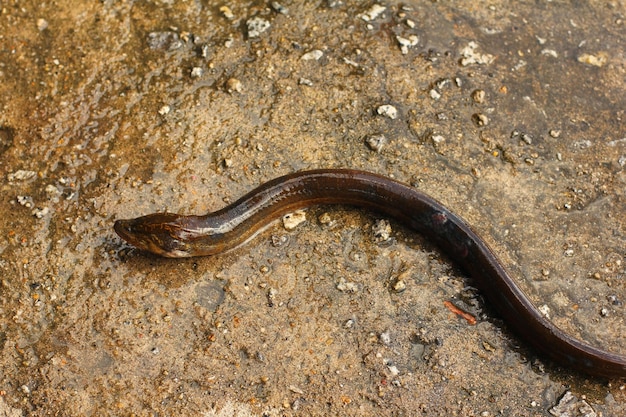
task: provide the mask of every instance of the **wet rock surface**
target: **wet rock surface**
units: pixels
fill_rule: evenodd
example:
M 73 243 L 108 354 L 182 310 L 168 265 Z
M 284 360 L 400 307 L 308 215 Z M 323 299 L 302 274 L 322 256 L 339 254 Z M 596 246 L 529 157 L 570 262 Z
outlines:
M 588 378 L 548 362 L 510 332 L 451 259 L 427 241 L 396 222 L 380 223 L 382 216 L 346 207 L 320 207 L 306 211 L 306 220 L 287 231 L 280 222 L 237 251 L 208 258 L 177 260 L 156 258 L 127 246 L 112 231 L 113 220 L 162 211 L 190 214 L 217 210 L 268 179 L 298 170 L 327 167 L 364 169 L 399 179 L 435 197 L 463 217 L 483 236 L 535 303 L 563 330 L 602 348 L 626 355 L 626 198 L 626 162 L 624 24 L 626 9 L 622 2 L 580 4 L 496 2 L 373 2 L 327 1 L 303 4 L 280 2 L 61 2 L 7 1 L 0 6 L 0 173 L 2 178 L 0 242 L 0 415 L 480 415 L 626 415 L 625 382 Z M 473 326 L 446 307 L 447 301 L 478 320 Z M 388 239 L 380 240 L 371 227 L 384 224 Z

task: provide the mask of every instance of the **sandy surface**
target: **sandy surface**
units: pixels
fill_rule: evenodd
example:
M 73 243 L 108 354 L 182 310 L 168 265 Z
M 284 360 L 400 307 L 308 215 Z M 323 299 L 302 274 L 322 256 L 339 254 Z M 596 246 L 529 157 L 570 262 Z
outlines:
M 511 333 L 453 262 L 428 242 L 392 220 L 392 240 L 380 245 L 371 231 L 379 215 L 346 207 L 321 207 L 307 211 L 307 221 L 289 232 L 278 223 L 246 246 L 225 255 L 187 260 L 163 260 L 130 248 L 113 233 L 112 221 L 158 211 L 202 213 L 219 208 L 267 180 L 300 169 L 327 167 L 363 169 L 394 177 L 434 196 L 470 222 L 490 244 L 525 291 L 566 332 L 608 350 L 626 354 L 626 163 L 625 14 L 624 2 L 467 2 L 371 3 L 340 1 L 268 4 L 262 2 L 156 1 L 2 1 L 0 9 L 0 216 L 0 415 L 135 416 L 239 415 L 626 416 L 625 382 L 591 379 L 548 362 Z M 443 306 L 448 300 L 479 319 L 473 327 Z M 398 280 L 407 288 L 396 292 Z

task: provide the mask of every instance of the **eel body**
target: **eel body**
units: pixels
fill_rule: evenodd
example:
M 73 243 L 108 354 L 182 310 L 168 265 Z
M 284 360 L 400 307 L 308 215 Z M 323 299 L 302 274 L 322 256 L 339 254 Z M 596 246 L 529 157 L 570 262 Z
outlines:
M 221 210 L 201 216 L 186 216 L 170 213 L 156 213 L 134 219 L 116 221 L 114 227 L 119 236 L 135 247 L 163 256 L 174 258 L 212 255 L 238 247 L 249 240 L 273 221 L 292 211 L 314 205 L 341 204 L 362 207 L 387 215 L 429 238 L 472 277 L 476 286 L 518 336 L 551 359 L 563 366 L 593 375 L 614 378 L 626 378 L 626 356 L 610 352 L 591 345 L 567 334 L 546 319 L 518 286 L 489 247 L 468 225 L 465 221 L 432 198 L 407 185 L 386 177 L 364 171 L 336 169 L 299 172 L 277 178 L 262 185 Z

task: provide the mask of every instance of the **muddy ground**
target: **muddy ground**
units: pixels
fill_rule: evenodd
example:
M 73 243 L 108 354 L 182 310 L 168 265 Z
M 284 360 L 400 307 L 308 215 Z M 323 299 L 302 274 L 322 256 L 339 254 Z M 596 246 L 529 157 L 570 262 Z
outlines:
M 127 416 L 335 415 L 446 416 L 626 416 L 625 381 L 590 378 L 549 362 L 509 331 L 454 261 L 416 234 L 391 220 L 391 240 L 378 242 L 371 228 L 382 216 L 348 207 L 320 207 L 307 211 L 307 221 L 290 231 L 278 223 L 241 249 L 219 256 L 182 260 L 162 259 L 131 248 L 113 233 L 113 220 L 160 211 L 202 213 L 218 209 L 267 180 L 294 171 L 323 167 L 364 169 L 396 178 L 432 195 L 466 219 L 493 248 L 526 293 L 567 333 L 610 351 L 626 354 L 626 174 L 625 3 L 618 1 L 594 2 L 358 2 L 334 0 L 313 2 L 107 1 L 98 2 L 11 0 L 0 3 L 0 217 L 0 415 Z M 472 326 L 443 305 L 448 300 L 479 320 Z

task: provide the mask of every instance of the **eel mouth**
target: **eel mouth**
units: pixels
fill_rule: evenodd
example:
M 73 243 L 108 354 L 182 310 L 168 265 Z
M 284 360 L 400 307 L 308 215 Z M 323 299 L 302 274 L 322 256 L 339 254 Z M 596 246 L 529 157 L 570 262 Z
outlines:
M 117 220 L 114 224 L 114 229 L 118 236 L 127 242 L 132 244 L 134 239 L 133 238 L 132 231 L 131 220 Z

